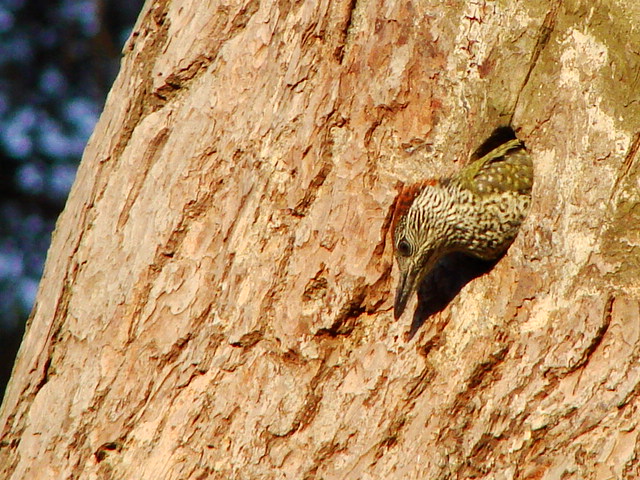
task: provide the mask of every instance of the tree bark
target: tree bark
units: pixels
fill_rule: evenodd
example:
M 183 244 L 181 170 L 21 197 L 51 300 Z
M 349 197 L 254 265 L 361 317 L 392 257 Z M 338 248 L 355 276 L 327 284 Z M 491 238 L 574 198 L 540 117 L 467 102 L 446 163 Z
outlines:
M 602 2 L 521 0 L 517 2 L 245 1 L 216 3 L 148 1 L 126 48 L 121 70 L 87 149 L 65 210 L 58 223 L 38 296 L 0 413 L 0 474 L 1 478 L 280 479 L 557 479 L 637 478 L 640 473 L 638 439 L 640 328 L 640 196 L 639 7 L 632 1 Z M 407 341 L 415 299 L 398 322 L 391 320 L 395 271 L 388 229 L 399 185 L 455 172 L 495 126 L 512 124 L 531 152 L 536 170 L 532 210 L 508 254 L 487 273 L 471 280 Z

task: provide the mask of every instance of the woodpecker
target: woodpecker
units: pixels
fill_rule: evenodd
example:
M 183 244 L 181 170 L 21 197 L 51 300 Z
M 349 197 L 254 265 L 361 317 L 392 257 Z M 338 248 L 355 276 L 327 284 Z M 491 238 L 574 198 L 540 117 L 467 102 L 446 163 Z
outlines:
M 392 231 L 395 257 L 399 268 L 399 276 L 394 305 L 394 316 L 397 320 L 403 313 L 411 293 L 417 290 L 422 280 L 442 256 L 452 252 L 460 252 L 486 260 L 494 260 L 500 257 L 512 243 L 529 208 L 533 179 L 533 165 L 525 147 L 510 127 L 500 127 L 476 151 L 471 158 L 472 162 L 450 178 L 426 180 L 403 189 L 397 200 L 392 225 Z

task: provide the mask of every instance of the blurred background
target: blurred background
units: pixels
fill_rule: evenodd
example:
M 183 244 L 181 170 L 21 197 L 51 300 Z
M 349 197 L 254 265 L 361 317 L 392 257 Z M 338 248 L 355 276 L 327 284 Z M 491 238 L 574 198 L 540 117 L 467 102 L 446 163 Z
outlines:
M 102 110 L 105 98 L 118 71 L 122 46 L 128 37 L 144 2 L 140 0 L 0 0 L 0 399 L 4 393 L 24 330 L 24 326 L 33 305 L 51 236 L 57 217 L 63 208 L 85 145 Z

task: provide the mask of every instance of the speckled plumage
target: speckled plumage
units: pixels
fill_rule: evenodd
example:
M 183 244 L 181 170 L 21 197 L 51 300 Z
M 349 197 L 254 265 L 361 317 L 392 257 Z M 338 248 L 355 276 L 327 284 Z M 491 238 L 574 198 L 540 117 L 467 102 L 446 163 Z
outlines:
M 395 254 L 400 272 L 394 307 L 394 316 L 398 319 L 403 312 L 410 294 L 415 291 L 423 278 L 443 255 L 452 252 L 463 252 L 485 260 L 498 258 L 513 241 L 529 208 L 533 178 L 532 162 L 522 143 L 517 140 L 511 129 L 503 129 L 496 132 L 485 144 L 506 130 L 511 134 L 507 141 L 490 150 L 452 177 L 447 179 L 424 181 L 406 188 L 398 198 L 392 228 Z

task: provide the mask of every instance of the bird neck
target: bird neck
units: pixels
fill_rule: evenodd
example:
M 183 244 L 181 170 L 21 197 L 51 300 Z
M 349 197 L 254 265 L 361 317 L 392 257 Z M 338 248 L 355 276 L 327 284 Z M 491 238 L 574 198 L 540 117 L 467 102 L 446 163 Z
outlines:
M 517 234 L 518 227 L 528 207 L 528 198 L 511 191 L 487 195 L 480 195 L 462 187 L 454 181 L 445 186 L 451 198 L 450 204 L 453 213 L 447 217 L 447 223 L 451 233 L 447 247 L 448 251 L 460 251 L 487 260 L 495 259 L 506 250 Z
M 529 198 L 514 191 L 500 192 L 482 195 L 465 188 L 456 178 L 447 180 L 423 182 L 410 187 L 397 202 L 392 231 L 396 231 L 397 221 L 403 220 L 416 226 L 418 244 L 427 244 L 430 250 L 435 251 L 440 255 L 452 252 L 463 252 L 486 260 L 495 259 L 504 251 L 515 237 L 520 223 L 528 207 Z

